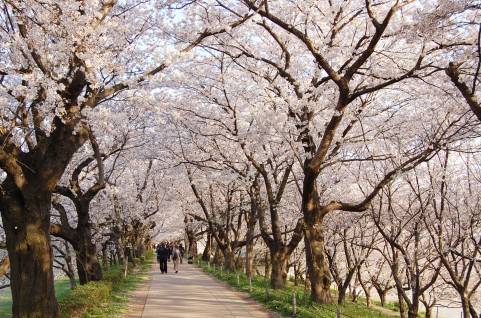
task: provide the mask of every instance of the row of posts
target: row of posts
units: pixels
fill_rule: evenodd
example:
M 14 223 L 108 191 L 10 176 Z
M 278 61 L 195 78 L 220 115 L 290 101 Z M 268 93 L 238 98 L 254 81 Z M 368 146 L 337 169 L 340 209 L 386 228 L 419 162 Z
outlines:
M 296 295 L 294 292 L 292 295 L 292 311 L 294 316 L 296 315 L 297 309 L 296 299 Z M 269 285 L 267 279 L 265 282 L 266 298 L 269 299 Z M 342 318 L 342 315 L 341 308 L 337 308 L 336 317 L 338 318 Z M 249 292 L 252 296 L 252 281 L 250 276 L 249 279 Z M 239 273 L 236 273 L 237 286 L 238 284 L 239 286 L 239 279 L 240 281 Z M 216 269 L 216 265 L 214 263 L 213 266 L 213 270 L 215 274 Z M 199 259 L 198 257 L 197 262 L 200 268 L 200 257 Z M 223 269 L 222 264 L 220 267 L 221 273 L 222 275 Z M 208 262 L 207 265 L 208 269 L 210 269 L 210 262 Z M 438 308 L 436 315 L 437 318 L 439 314 L 439 310 Z M 461 318 L 464 318 L 463 313 L 461 313 Z M 229 277 L 229 270 L 227 270 L 227 274 Z M 481 314 L 480 313 L 479 318 L 481 318 Z

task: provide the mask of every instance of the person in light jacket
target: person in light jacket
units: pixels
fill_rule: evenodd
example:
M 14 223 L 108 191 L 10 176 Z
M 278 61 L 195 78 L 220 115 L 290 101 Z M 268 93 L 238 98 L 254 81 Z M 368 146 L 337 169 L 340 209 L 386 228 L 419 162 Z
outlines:
M 172 251 L 172 257 L 175 273 L 178 273 L 178 269 L 180 261 L 180 253 L 179 246 L 177 245 L 175 245 Z

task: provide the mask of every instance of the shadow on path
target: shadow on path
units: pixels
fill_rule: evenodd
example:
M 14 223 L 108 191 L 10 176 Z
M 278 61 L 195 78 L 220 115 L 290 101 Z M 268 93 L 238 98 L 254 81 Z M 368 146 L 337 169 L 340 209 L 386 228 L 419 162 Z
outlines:
M 225 286 L 214 278 L 207 275 L 199 268 L 195 265 L 188 264 L 184 263 L 179 265 L 179 272 L 176 274 L 173 270 L 173 264 L 169 263 L 169 272 L 161 275 L 158 264 L 152 267 L 151 280 L 145 305 L 143 309 L 142 318 L 166 317 L 173 318 L 204 318 L 225 317 L 248 318 L 272 318 L 273 316 L 260 305 L 248 300 L 242 298 L 241 294 Z

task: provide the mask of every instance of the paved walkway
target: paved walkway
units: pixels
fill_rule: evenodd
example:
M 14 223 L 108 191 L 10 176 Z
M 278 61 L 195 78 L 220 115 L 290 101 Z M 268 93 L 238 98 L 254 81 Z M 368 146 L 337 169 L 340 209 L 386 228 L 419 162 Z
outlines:
M 141 318 L 167 317 L 172 318 L 210 318 L 217 317 L 254 318 L 266 318 L 273 317 L 265 309 L 251 301 L 244 299 L 241 293 L 234 291 L 215 279 L 207 275 L 199 268 L 195 265 L 184 263 L 179 265 L 179 272 L 175 274 L 172 263 L 168 263 L 168 274 L 161 274 L 157 263 L 152 269 L 152 279 Z

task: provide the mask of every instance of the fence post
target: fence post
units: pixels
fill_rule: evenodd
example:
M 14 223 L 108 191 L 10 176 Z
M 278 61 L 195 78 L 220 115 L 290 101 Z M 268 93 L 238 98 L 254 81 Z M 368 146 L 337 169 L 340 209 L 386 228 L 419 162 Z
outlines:
M 293 314 L 295 317 L 296 313 L 296 295 L 294 292 L 292 295 L 292 300 Z
M 339 308 L 337 308 L 337 318 L 341 318 L 342 316 L 341 309 Z

